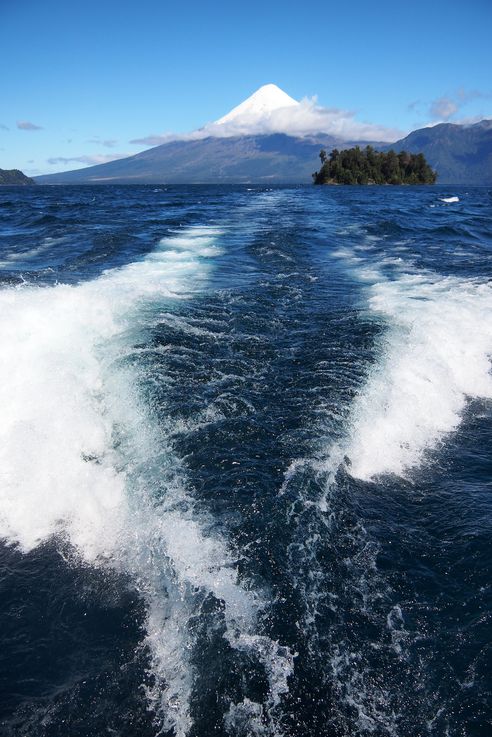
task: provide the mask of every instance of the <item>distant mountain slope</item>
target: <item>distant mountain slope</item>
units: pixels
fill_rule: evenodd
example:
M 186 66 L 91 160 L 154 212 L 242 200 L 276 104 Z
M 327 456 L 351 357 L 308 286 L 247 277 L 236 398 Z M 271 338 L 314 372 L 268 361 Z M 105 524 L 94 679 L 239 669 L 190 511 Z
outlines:
M 396 151 L 405 150 L 411 153 L 423 153 L 429 163 L 438 173 L 438 183 L 488 185 L 492 185 L 492 120 L 484 120 L 473 125 L 468 126 L 446 123 L 414 131 L 404 138 L 392 144 L 384 145 L 384 151 L 392 148 Z
M 199 183 L 311 183 L 311 173 L 319 168 L 319 149 L 350 148 L 357 142 L 343 141 L 327 134 L 298 137 L 280 133 L 271 134 L 200 138 L 168 142 L 127 158 L 78 170 L 36 177 L 36 182 L 43 184 L 99 184 L 122 183 L 188 184 Z M 397 151 L 405 150 L 411 153 L 423 153 L 429 164 L 437 171 L 439 184 L 467 184 L 492 185 L 492 120 L 485 120 L 470 126 L 443 124 L 417 130 L 394 143 L 372 143 L 376 148 L 386 151 L 392 148 Z M 358 142 L 363 147 L 368 142 Z
M 331 128 L 325 118 L 316 117 L 316 106 L 295 100 L 274 84 L 265 84 L 223 117 L 197 130 L 185 139 L 170 141 L 129 157 L 81 169 L 36 177 L 39 184 L 96 184 L 129 183 L 177 184 L 210 183 L 311 183 L 311 174 L 319 168 L 319 154 L 322 147 L 329 153 L 333 148 L 348 149 L 358 144 L 363 147 L 369 142 L 351 141 L 339 135 L 340 128 Z M 422 153 L 438 175 L 438 183 L 475 184 L 492 184 L 492 119 L 469 126 L 443 124 L 417 130 L 392 144 L 371 142 L 376 149 Z M 333 135 L 319 131 L 332 129 Z
M 299 138 L 282 134 L 272 134 L 223 138 L 211 137 L 199 140 L 174 141 L 160 145 L 130 157 L 78 170 L 36 177 L 36 181 L 41 184 L 172 183 L 282 183 L 311 182 L 311 174 L 319 165 L 318 155 L 322 147 L 329 149 L 341 143 L 333 137 L 321 134 L 315 137 Z
M 27 176 L 21 171 L 16 169 L 8 170 L 0 169 L 0 185 L 34 185 L 35 181 Z

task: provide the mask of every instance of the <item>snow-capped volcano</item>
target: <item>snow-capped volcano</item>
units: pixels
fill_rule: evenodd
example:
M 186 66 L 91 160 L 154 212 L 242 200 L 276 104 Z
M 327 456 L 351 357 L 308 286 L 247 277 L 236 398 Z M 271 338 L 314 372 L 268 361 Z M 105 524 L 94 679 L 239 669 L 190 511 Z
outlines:
M 269 117 L 272 112 L 285 108 L 293 108 L 301 104 L 274 84 L 268 84 L 262 86 L 243 102 L 235 107 L 226 115 L 215 121 L 215 125 L 225 125 L 231 123 L 240 126 L 255 125 L 262 122 L 262 120 Z
M 311 98 L 304 97 L 300 102 L 291 97 L 275 84 L 267 84 L 262 86 L 249 97 L 222 117 L 189 134 L 189 138 L 195 139 L 209 137 L 219 138 L 277 134 L 283 134 L 296 137 L 307 137 L 320 134 L 329 135 L 341 141 L 348 140 L 395 140 L 402 133 L 398 131 L 391 131 L 383 127 L 359 122 L 355 119 L 353 112 L 335 108 L 326 108 L 319 105 L 315 96 Z
M 144 138 L 134 139 L 131 143 L 149 145 L 153 146 L 178 140 L 198 140 L 208 138 L 236 138 L 276 134 L 282 134 L 294 137 L 305 138 L 322 135 L 331 137 L 339 141 L 390 141 L 401 137 L 401 131 L 393 131 L 381 126 L 377 126 L 357 121 L 353 112 L 335 108 L 326 108 L 319 105 L 316 97 L 304 97 L 300 102 L 290 96 L 276 85 L 271 83 L 262 86 L 249 97 L 226 114 L 218 119 L 188 133 L 178 134 L 151 135 Z
M 303 103 L 297 101 L 274 84 L 266 84 L 261 87 L 245 100 L 219 119 L 206 125 L 194 133 L 193 137 L 208 135 L 216 137 L 223 137 L 253 135 L 276 132 L 286 132 L 292 125 L 296 126 L 296 119 L 303 116 Z

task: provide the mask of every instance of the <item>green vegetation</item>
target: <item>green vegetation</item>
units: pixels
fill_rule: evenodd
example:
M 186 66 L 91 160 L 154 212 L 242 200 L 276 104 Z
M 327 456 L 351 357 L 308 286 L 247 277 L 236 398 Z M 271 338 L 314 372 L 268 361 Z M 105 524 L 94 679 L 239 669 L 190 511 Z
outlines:
M 0 185 L 34 185 L 35 181 L 25 175 L 19 170 L 6 170 L 0 169 Z
M 315 184 L 432 184 L 436 182 L 437 175 L 427 163 L 423 154 L 411 154 L 403 150 L 398 154 L 392 150 L 385 153 L 376 151 L 372 146 L 368 145 L 363 150 L 359 147 L 343 150 L 333 149 L 328 157 L 325 150 L 320 151 L 321 166 L 320 170 L 312 175 Z

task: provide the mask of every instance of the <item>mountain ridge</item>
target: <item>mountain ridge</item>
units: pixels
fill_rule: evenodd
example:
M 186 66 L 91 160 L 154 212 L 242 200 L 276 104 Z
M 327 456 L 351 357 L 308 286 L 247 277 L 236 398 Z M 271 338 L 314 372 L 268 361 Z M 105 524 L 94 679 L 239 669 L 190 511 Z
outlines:
M 126 158 L 78 170 L 34 177 L 38 184 L 78 184 L 147 183 L 151 184 L 272 183 L 310 183 L 312 173 L 318 166 L 318 155 L 321 148 L 330 151 L 334 148 L 348 148 L 358 144 L 364 147 L 368 142 L 343 141 L 327 134 L 300 138 L 281 133 L 259 135 L 217 138 L 211 137 L 195 140 L 168 142 Z M 471 126 L 462 126 L 449 123 L 417 130 L 393 143 L 375 142 L 371 144 L 379 150 L 406 150 L 410 153 L 423 153 L 429 163 L 438 173 L 438 184 L 461 184 L 492 185 L 492 121 L 485 120 Z
M 462 125 L 454 123 L 443 123 L 430 127 L 415 130 L 393 144 L 384 145 L 383 151 L 399 147 L 411 153 L 417 153 L 422 152 L 431 165 L 438 173 L 438 183 L 469 184 L 492 184 L 492 120 L 486 119 L 471 125 Z
M 244 136 L 219 138 L 213 137 L 188 141 L 172 141 L 127 158 L 82 169 L 36 177 L 38 183 L 66 184 L 143 183 L 165 184 L 267 182 L 292 183 L 309 180 L 317 164 L 317 157 L 321 147 L 330 148 L 340 143 L 337 139 L 327 136 L 312 139 L 291 137 L 284 134 L 265 134 L 256 136 Z
M 168 141 L 128 157 L 80 169 L 34 177 L 39 184 L 70 184 L 145 183 L 159 184 L 228 183 L 310 183 L 313 170 L 317 169 L 319 149 L 347 148 L 370 144 L 380 151 L 397 150 L 423 154 L 433 169 L 438 170 L 438 183 L 492 184 L 492 120 L 484 120 L 469 126 L 446 123 L 416 130 L 394 142 L 348 140 L 328 133 L 293 134 L 285 131 L 289 118 L 303 113 L 306 101 L 299 102 L 273 84 L 263 86 L 224 116 L 187 136 Z

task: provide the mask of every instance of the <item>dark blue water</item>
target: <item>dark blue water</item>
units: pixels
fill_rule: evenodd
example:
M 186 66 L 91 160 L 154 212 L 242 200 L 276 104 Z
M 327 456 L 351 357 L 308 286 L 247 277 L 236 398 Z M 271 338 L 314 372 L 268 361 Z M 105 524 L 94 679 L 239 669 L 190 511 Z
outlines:
M 0 192 L 0 712 L 1 734 L 12 737 L 169 736 L 402 737 L 488 737 L 492 732 L 492 592 L 491 588 L 492 466 L 492 191 L 486 188 L 400 187 L 295 188 L 138 187 L 2 188 Z

